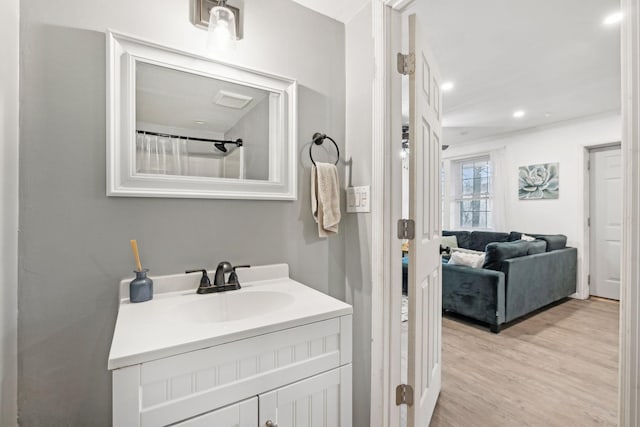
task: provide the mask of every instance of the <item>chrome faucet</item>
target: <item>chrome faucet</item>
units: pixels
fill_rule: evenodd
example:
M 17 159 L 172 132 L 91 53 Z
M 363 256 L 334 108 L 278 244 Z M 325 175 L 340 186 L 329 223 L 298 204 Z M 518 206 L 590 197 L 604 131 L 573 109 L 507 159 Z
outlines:
M 212 285 L 205 269 L 188 270 L 184 273 L 202 272 L 202 276 L 200 280 L 200 284 L 197 290 L 197 294 L 205 294 L 240 289 L 241 287 L 235 270 L 238 268 L 249 268 L 249 265 L 232 266 L 228 261 L 223 261 L 218 264 L 215 272 L 213 285 Z M 227 282 L 225 282 L 225 274 L 229 274 Z

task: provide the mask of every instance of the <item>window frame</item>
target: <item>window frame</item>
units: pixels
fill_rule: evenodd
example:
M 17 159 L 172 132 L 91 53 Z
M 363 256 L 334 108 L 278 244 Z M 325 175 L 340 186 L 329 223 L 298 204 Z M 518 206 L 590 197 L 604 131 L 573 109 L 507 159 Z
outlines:
M 493 216 L 495 212 L 493 203 L 494 195 L 494 172 L 491 157 L 488 155 L 479 155 L 452 160 L 450 169 L 451 173 L 451 195 L 450 199 L 451 219 L 455 229 L 464 230 L 493 230 L 495 225 Z M 484 223 L 477 226 L 470 225 L 467 223 L 463 224 L 462 217 L 462 206 L 463 202 L 479 202 L 479 204 L 485 208 L 467 210 L 467 212 L 473 212 L 484 213 Z M 484 175 L 476 175 L 475 169 L 471 178 L 464 178 L 464 167 L 473 164 L 473 168 L 478 167 L 474 164 L 481 162 L 486 163 L 489 171 Z M 475 187 L 470 195 L 465 195 L 463 185 L 466 180 L 480 181 L 480 191 L 476 192 Z M 486 178 L 487 191 L 482 191 L 483 181 Z M 474 182 L 473 187 L 477 186 Z

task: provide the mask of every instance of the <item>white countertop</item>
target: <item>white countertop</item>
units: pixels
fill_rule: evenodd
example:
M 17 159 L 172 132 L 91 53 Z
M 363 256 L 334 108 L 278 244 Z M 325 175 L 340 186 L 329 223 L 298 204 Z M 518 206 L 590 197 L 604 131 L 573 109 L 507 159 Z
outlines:
M 196 293 L 201 273 L 151 277 L 154 282 L 154 298 L 150 301 L 131 304 L 128 300 L 128 284 L 131 279 L 123 280 L 120 285 L 121 300 L 108 362 L 108 369 L 115 369 L 213 346 L 344 315 L 352 314 L 352 306 L 290 279 L 287 264 L 280 264 L 237 270 L 242 289 L 202 295 Z M 214 274 L 209 272 L 212 282 Z

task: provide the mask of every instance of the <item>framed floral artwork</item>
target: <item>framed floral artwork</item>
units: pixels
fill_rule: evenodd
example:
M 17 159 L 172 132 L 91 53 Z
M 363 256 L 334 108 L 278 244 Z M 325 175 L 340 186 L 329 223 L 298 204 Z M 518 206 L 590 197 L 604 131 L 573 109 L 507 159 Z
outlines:
M 548 163 L 526 166 L 519 167 L 519 179 L 518 190 L 520 200 L 559 199 L 559 163 Z

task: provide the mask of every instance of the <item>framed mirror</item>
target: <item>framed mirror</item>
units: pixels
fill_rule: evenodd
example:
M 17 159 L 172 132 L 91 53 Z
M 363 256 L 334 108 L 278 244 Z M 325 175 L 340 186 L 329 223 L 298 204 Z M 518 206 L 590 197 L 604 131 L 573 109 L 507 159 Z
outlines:
M 107 159 L 107 196 L 292 200 L 296 198 L 297 84 L 294 80 L 242 68 L 195 55 L 166 48 L 115 33 L 108 32 L 107 109 L 108 148 Z

